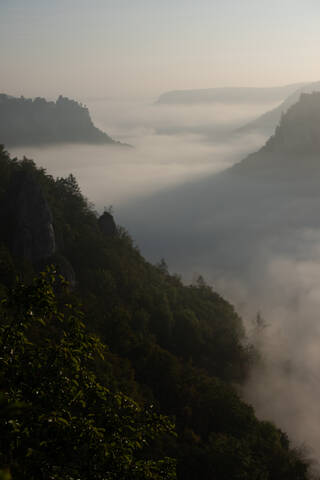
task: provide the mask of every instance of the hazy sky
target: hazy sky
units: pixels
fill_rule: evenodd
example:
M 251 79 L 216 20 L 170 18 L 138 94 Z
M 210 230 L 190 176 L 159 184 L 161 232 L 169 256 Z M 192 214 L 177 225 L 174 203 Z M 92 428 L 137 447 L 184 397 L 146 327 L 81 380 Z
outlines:
M 239 85 L 244 86 L 262 86 L 320 80 L 319 48 L 320 42 L 320 0 L 110 0 L 0 0 L 0 42 L 1 66 L 0 91 L 16 95 L 23 94 L 27 96 L 54 96 L 60 93 L 78 98 L 108 96 L 157 95 L 165 90 Z

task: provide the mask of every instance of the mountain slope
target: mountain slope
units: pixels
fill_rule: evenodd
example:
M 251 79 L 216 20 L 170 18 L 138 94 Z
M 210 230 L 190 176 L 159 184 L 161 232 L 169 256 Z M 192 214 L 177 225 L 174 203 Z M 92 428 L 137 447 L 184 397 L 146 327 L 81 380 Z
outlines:
M 167 438 L 153 445 L 152 455 L 158 458 L 169 452 L 171 457 L 178 458 L 178 479 L 211 479 L 222 480 L 264 478 L 270 480 L 303 480 L 307 478 L 308 464 L 291 447 L 287 436 L 270 423 L 258 421 L 251 407 L 242 401 L 233 384 L 243 381 L 254 358 L 252 351 L 247 345 L 241 320 L 232 307 L 200 279 L 195 285 L 184 286 L 178 277 L 170 275 L 164 262 L 154 266 L 144 260 L 128 235 L 122 228 L 114 228 L 110 214 L 99 220 L 80 192 L 74 177 L 55 180 L 26 159 L 21 162 L 9 158 L 5 151 L 0 150 L 0 202 L 1 206 L 0 257 L 0 292 L 15 284 L 16 273 L 28 283 L 36 270 L 51 262 L 61 272 L 67 261 L 75 276 L 73 288 L 65 300 L 68 304 L 79 299 L 83 305 L 87 327 L 110 346 L 109 365 L 96 364 L 96 373 L 114 390 L 120 389 L 134 397 L 142 404 L 152 405 L 164 413 L 176 417 L 177 439 Z M 43 201 L 38 224 L 34 224 L 23 211 L 10 210 L 13 197 L 33 181 L 42 190 L 36 194 Z M 21 248 L 13 254 L 11 240 L 22 223 L 24 235 L 22 245 L 37 237 L 37 230 L 51 231 L 52 226 L 55 238 L 54 248 L 46 249 L 40 248 L 41 256 L 32 250 Z M 49 206 L 52 215 L 42 215 Z M 6 374 L 6 383 L 11 381 Z
M 299 102 L 290 108 L 283 118 L 275 133 L 262 149 L 233 167 L 219 174 L 166 191 L 145 200 L 126 206 L 119 210 L 120 219 L 127 224 L 147 257 L 154 260 L 162 256 L 176 269 L 186 274 L 191 279 L 193 272 L 207 272 L 214 278 L 214 272 L 224 274 L 228 269 L 244 276 L 269 241 L 280 252 L 290 237 L 302 229 L 319 227 L 319 216 L 314 213 L 320 209 L 319 179 L 320 175 L 320 133 L 319 129 L 320 93 L 302 95 Z
M 279 124 L 282 114 L 286 113 L 288 109 L 298 101 L 301 94 L 304 93 L 311 93 L 314 91 L 320 91 L 320 82 L 315 82 L 305 85 L 303 85 L 292 93 L 277 107 L 265 113 L 253 121 L 242 127 L 237 129 L 237 133 L 262 133 L 266 135 L 271 135 L 278 124 Z
M 0 142 L 10 146 L 33 145 L 55 144 L 60 143 L 86 143 L 116 145 L 122 145 L 94 126 L 87 108 L 76 102 L 65 97 L 60 96 L 56 102 L 48 101 L 42 98 L 26 99 L 24 97 L 16 98 L 1 94 L 0 97 Z

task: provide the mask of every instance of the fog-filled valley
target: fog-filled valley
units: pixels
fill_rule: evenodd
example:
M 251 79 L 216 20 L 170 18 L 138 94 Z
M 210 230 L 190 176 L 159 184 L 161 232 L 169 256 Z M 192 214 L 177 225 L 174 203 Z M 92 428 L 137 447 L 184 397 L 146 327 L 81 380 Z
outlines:
M 91 0 L 51 2 L 47 0 L 2 0 L 0 8 L 0 480 L 320 480 L 320 130 L 319 3 L 312 0 L 222 1 Z
M 178 272 L 187 283 L 192 282 L 200 275 L 234 304 L 243 317 L 249 339 L 258 347 L 262 360 L 253 370 L 243 390 L 245 397 L 254 404 L 261 418 L 275 420 L 299 445 L 306 444 L 314 457 L 318 458 L 320 434 L 315 422 L 319 412 L 318 361 L 317 346 L 320 339 L 318 320 L 320 265 L 319 240 L 320 234 L 318 214 L 320 203 L 318 188 L 320 175 L 318 138 L 316 129 L 313 138 L 310 132 L 317 127 L 317 116 L 320 111 L 319 96 L 309 102 L 307 96 L 291 115 L 291 127 L 285 122 L 271 141 L 261 134 L 232 132 L 274 106 L 266 104 L 242 105 L 221 104 L 170 106 L 138 101 L 91 100 L 87 102 L 95 123 L 120 141 L 132 144 L 134 149 L 86 145 L 63 145 L 55 147 L 27 147 L 11 150 L 18 156 L 26 155 L 55 176 L 76 175 L 82 190 L 99 211 L 111 204 L 117 221 L 128 229 L 143 254 L 154 263 L 164 258 L 172 272 Z M 298 125 L 303 117 L 305 135 Z M 247 155 L 260 149 L 268 141 L 258 154 Z
M 319 284 L 320 264 L 319 249 L 320 227 L 318 213 L 320 205 L 319 188 L 320 171 L 318 118 L 320 110 L 319 95 L 303 96 L 283 119 L 275 134 L 262 149 L 226 171 L 167 191 L 120 209 L 120 217 L 133 233 L 135 239 L 147 256 L 154 261 L 163 256 L 174 271 L 181 272 L 187 281 L 193 281 L 200 273 L 220 292 L 234 303 L 245 320 L 249 334 L 259 346 L 263 360 L 261 366 L 254 370 L 244 392 L 263 418 L 272 418 L 296 439 L 311 446 L 315 455 L 319 456 L 319 431 L 315 420 L 319 414 L 318 398 L 319 394 L 318 354 L 319 334 Z
M 76 175 L 82 190 L 99 209 L 112 204 L 117 212 L 117 206 L 134 197 L 143 196 L 189 180 L 204 177 L 209 173 L 220 171 L 239 160 L 262 145 L 267 138 L 263 134 L 233 135 L 233 130 L 258 116 L 275 104 L 262 103 L 234 105 L 218 103 L 207 105 L 177 106 L 156 105 L 155 98 L 140 99 L 84 99 L 95 125 L 121 142 L 132 145 L 133 149 L 99 145 L 88 145 L 62 144 L 54 146 L 29 145 L 9 148 L 13 155 L 31 157 L 40 165 L 47 169 L 48 173 L 60 176 L 72 173 Z

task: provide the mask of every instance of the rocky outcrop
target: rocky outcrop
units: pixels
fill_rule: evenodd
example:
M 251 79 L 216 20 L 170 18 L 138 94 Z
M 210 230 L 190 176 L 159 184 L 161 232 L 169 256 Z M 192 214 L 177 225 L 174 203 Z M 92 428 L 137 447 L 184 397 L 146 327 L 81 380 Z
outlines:
M 7 193 L 7 197 L 4 204 L 8 205 L 7 210 L 3 215 L 5 224 L 7 229 L 7 240 L 10 251 L 17 257 L 28 260 L 35 265 L 39 262 L 52 256 L 55 252 L 56 246 L 52 215 L 51 211 L 43 193 L 41 187 L 35 178 L 33 173 L 28 171 L 16 172 Z
M 105 211 L 99 218 L 98 221 L 101 232 L 106 236 L 114 236 L 116 233 L 116 225 L 113 217 L 109 212 Z
M 73 267 L 69 261 L 66 257 L 59 253 L 56 253 L 53 257 L 49 259 L 49 262 L 54 265 L 58 274 L 63 276 L 63 278 L 67 281 L 69 285 L 72 289 L 75 288 L 76 284 L 76 276 Z

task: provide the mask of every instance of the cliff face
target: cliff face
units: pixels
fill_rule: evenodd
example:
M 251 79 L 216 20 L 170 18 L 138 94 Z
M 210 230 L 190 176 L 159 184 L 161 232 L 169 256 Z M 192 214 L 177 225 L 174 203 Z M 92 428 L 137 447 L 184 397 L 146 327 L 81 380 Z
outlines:
M 54 264 L 58 273 L 62 275 L 73 289 L 76 285 L 76 276 L 73 267 L 68 259 L 62 254 L 63 238 L 58 241 L 55 233 L 53 215 L 38 178 L 35 175 L 35 171 L 27 170 L 18 171 L 13 174 L 7 191 L 1 199 L 0 218 L 0 223 L 3 233 L 3 238 L 10 253 L 13 257 L 23 261 L 28 261 L 36 270 L 42 269 L 48 264 Z
M 26 171 L 16 173 L 13 178 L 4 203 L 8 207 L 3 214 L 5 224 L 7 228 L 7 237 L 8 245 L 14 256 L 24 259 L 26 259 L 35 264 L 50 257 L 55 253 L 56 247 L 52 215 L 50 209 L 39 184 L 31 173 Z
M 65 97 L 60 96 L 56 102 L 49 102 L 42 98 L 30 99 L 10 97 L 1 93 L 0 98 L 0 142 L 9 146 L 46 144 L 59 143 L 88 143 L 122 145 L 115 141 L 109 136 L 94 126 L 87 108 L 80 104 Z

